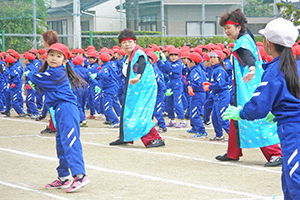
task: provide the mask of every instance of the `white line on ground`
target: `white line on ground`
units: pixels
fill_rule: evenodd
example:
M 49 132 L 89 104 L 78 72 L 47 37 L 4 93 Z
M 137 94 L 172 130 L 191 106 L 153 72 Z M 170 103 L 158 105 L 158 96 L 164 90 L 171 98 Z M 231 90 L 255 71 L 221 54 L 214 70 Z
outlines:
M 265 197 L 254 194 L 243 192 L 226 189 L 223 189 L 219 187 L 211 187 L 190 183 L 186 182 L 167 179 L 162 178 L 153 176 L 140 174 L 128 171 L 113 170 L 92 165 L 86 164 L 86 168 L 87 168 L 99 171 L 117 174 L 119 174 L 136 177 L 161 182 L 169 183 L 179 185 L 201 189 L 219 192 L 228 193 L 244 196 L 252 198 L 267 198 Z M 12 153 L 29 157 L 42 159 L 52 161 L 58 161 L 58 159 L 56 158 L 40 155 L 24 152 L 14 150 L 5 148 L 0 148 L 1 151 L 9 152 Z
M 28 192 L 33 192 L 39 194 L 45 195 L 56 199 L 63 200 L 70 200 L 67 198 L 61 197 L 59 196 L 44 192 L 40 192 L 42 191 L 32 189 L 17 185 L 9 183 L 4 182 L 0 180 L 0 184 L 10 187 L 18 189 L 27 191 Z
M 22 119 L 18 118 L 16 119 L 8 117 L 1 117 L 0 120 L 15 121 L 24 122 L 29 123 L 27 122 L 38 124 L 47 124 L 49 123 L 39 121 L 35 121 L 26 119 Z

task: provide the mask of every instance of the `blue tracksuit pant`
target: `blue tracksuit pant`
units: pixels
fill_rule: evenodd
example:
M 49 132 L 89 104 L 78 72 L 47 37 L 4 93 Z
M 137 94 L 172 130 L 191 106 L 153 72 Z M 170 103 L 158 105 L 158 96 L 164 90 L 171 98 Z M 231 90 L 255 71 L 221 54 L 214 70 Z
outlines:
M 6 84 L 3 80 L 3 82 L 0 82 L 0 111 L 4 111 L 4 107 L 6 103 L 5 104 L 6 98 L 5 92 L 6 88 Z
M 165 129 L 166 128 L 165 124 L 165 121 L 163 115 L 163 108 L 162 108 L 165 97 L 164 98 L 164 93 L 165 92 L 161 91 L 157 93 L 156 105 L 155 106 L 153 115 L 157 120 L 157 122 L 158 126 Z
M 39 113 L 37 107 L 35 103 L 35 97 L 36 91 L 35 91 L 31 88 L 32 89 L 27 89 L 26 104 L 27 109 L 27 113 L 35 115 L 38 115 Z
M 114 111 L 112 110 L 113 104 L 114 98 L 115 100 L 116 91 L 108 89 L 106 91 L 104 88 L 103 92 L 103 96 L 102 103 L 104 111 L 104 115 L 105 115 L 107 121 L 111 121 L 114 124 L 119 123 L 119 120 L 116 115 Z
M 36 104 L 38 109 L 41 109 L 43 106 L 43 96 L 44 94 L 43 93 L 39 93 L 39 90 L 37 86 L 36 88 L 36 95 L 35 93 L 36 99 Z
M 226 131 L 227 134 L 229 131 L 229 127 L 230 121 L 228 120 L 223 120 L 221 116 L 226 110 L 228 108 L 230 99 L 229 90 L 224 90 L 216 94 L 213 94 L 212 92 L 213 97 L 213 101 L 212 120 L 213 126 L 217 137 L 219 137 L 223 136 L 222 128 L 223 129 Z
M 79 117 L 79 113 L 76 105 L 72 104 L 68 102 L 61 102 L 56 106 L 55 111 L 56 128 L 57 132 L 56 137 L 56 144 L 57 156 L 59 159 L 59 166 L 57 167 L 58 177 L 64 177 L 69 175 L 69 168 L 73 177 L 78 174 L 85 174 L 85 171 L 83 158 L 82 147 L 80 139 Z
M 74 91 L 75 96 L 76 94 L 77 100 L 77 107 L 79 111 L 80 118 L 80 122 L 84 121 L 86 120 L 85 113 L 85 104 L 88 94 L 88 89 L 83 87 L 82 87 L 81 92 L 78 87 L 78 89 Z
M 115 93 L 114 95 L 113 101 L 113 105 L 114 111 L 115 111 L 117 116 L 120 116 L 121 112 L 121 106 L 118 100 L 118 97 Z
M 10 113 L 11 106 L 12 107 L 13 107 L 17 113 L 18 114 L 22 114 L 23 112 L 21 107 L 20 106 L 19 98 L 18 98 L 21 92 L 21 88 L 22 84 L 16 84 L 15 88 L 9 88 L 8 93 L 6 100 L 6 113 Z
M 212 111 L 213 105 L 213 96 L 211 91 L 209 91 L 208 96 L 204 103 L 204 110 L 203 121 L 205 122 L 209 122 L 210 120 L 210 115 Z
M 98 95 L 98 98 L 95 97 L 97 97 L 93 87 L 89 87 L 88 96 L 88 105 L 90 110 L 90 114 L 93 115 L 95 114 L 95 99 L 97 99 L 100 97 Z
M 181 80 L 174 79 L 176 80 L 171 79 L 170 80 L 167 85 L 168 90 L 170 87 L 174 93 L 170 96 L 167 96 L 166 99 L 166 110 L 170 119 L 175 119 L 175 116 L 174 111 L 176 112 L 178 120 L 179 119 L 185 119 L 183 106 L 182 99 L 183 89 Z
M 300 170 L 299 166 L 300 158 L 299 154 L 300 152 L 300 143 L 298 138 L 300 138 L 300 127 L 299 122 L 292 122 L 288 123 L 279 124 L 277 130 L 281 145 L 283 162 L 282 163 L 282 187 L 284 195 L 284 199 L 289 200 L 296 200 L 300 199 Z
M 192 130 L 199 132 L 197 133 L 203 134 L 206 132 L 200 115 L 203 113 L 203 106 L 206 94 L 204 93 L 206 92 L 193 92 L 196 94 L 190 98 L 190 121 L 192 128 Z

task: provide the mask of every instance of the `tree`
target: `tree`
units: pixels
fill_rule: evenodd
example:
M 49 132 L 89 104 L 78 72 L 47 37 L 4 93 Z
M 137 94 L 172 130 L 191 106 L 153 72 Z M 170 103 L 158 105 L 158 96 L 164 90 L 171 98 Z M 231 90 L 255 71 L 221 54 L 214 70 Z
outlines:
M 278 9 L 280 12 L 280 16 L 286 19 L 287 19 L 291 20 L 294 24 L 296 26 L 300 25 L 300 20 L 299 22 L 300 16 L 300 9 L 296 9 L 294 4 L 290 3 L 277 3 L 276 5 Z
M 24 34 L 33 34 L 34 30 L 33 23 L 33 0 L 16 0 L 12 1 L 6 0 L 0 0 L 1 5 L 0 14 L 0 24 L 1 30 L 5 30 L 5 33 Z M 10 48 L 22 53 L 26 50 L 32 49 L 33 45 L 33 37 L 21 37 L 11 36 L 9 37 L 5 37 L 5 47 L 6 49 Z M 47 9 L 45 5 L 45 0 L 36 0 L 37 30 L 37 34 L 44 32 L 43 27 L 47 26 L 45 23 L 46 17 L 46 13 Z
M 259 17 L 272 16 L 273 8 L 268 2 L 269 1 L 259 0 L 248 0 L 246 4 L 244 9 L 244 13 L 246 16 L 255 17 Z

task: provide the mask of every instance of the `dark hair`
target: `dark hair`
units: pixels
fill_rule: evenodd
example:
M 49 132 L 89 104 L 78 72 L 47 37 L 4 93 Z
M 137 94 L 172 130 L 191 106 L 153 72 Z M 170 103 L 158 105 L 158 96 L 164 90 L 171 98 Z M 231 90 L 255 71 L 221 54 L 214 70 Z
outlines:
M 279 71 L 281 70 L 283 73 L 285 80 L 287 84 L 287 87 L 290 93 L 298 99 L 299 99 L 300 91 L 299 77 L 298 73 L 298 69 L 296 61 L 291 48 L 276 44 L 273 43 L 275 49 L 280 55 L 279 61 L 280 61 L 279 67 Z
M 35 60 L 27 59 L 30 63 L 33 63 L 34 61 Z
M 81 90 L 82 86 L 87 87 L 88 83 L 83 79 L 76 74 L 78 73 L 75 73 L 69 63 L 67 61 L 66 65 L 66 69 L 65 67 L 66 74 L 63 78 L 58 81 L 58 83 L 62 82 L 66 76 L 67 76 L 72 88 L 74 89 L 79 88 L 80 88 Z M 47 61 L 39 68 L 38 72 L 44 72 L 48 69 L 48 65 Z M 42 92 L 41 88 L 39 88 L 39 92 L 41 93 Z
M 3 66 L 4 65 L 0 65 L 0 73 L 3 74 L 4 73 Z
M 226 68 L 223 60 L 219 57 L 218 57 L 220 64 L 226 71 L 228 69 Z
M 225 14 L 221 15 L 219 22 L 219 25 L 223 27 L 227 21 L 231 21 L 239 23 L 239 25 L 233 25 L 237 27 L 240 26 L 241 26 L 241 32 L 245 32 L 246 30 L 246 26 L 244 26 L 248 23 L 246 18 L 244 14 L 243 13 L 240 8 L 239 8 L 235 10 L 231 12 L 230 12 L 227 10 Z
M 56 32 L 52 30 L 47 30 L 47 31 L 41 34 L 43 38 L 43 39 L 50 47 L 53 44 L 58 42 L 58 37 L 57 32 Z
M 136 37 L 134 31 L 128 29 L 124 29 L 124 30 L 120 32 L 118 38 L 120 44 L 122 40 L 128 38 L 134 38 L 132 39 L 136 40 Z

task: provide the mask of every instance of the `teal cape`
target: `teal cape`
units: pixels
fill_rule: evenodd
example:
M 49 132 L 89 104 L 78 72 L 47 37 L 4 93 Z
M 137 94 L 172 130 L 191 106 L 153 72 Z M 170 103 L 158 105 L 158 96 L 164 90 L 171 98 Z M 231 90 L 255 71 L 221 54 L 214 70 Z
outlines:
M 245 34 L 236 40 L 232 53 L 234 57 L 234 71 L 236 87 L 236 98 L 237 106 L 243 107 L 251 98 L 254 92 L 261 82 L 261 78 L 264 71 L 262 67 L 262 60 L 256 45 L 254 41 L 249 34 Z M 268 122 L 264 119 L 257 119 L 253 121 L 243 120 L 238 120 L 238 128 L 239 136 L 240 148 L 252 148 L 269 146 L 275 144 L 279 143 L 279 138 L 277 134 L 277 125 Z M 236 52 L 238 48 L 243 48 L 248 50 L 252 52 L 256 60 L 256 69 L 255 74 L 252 80 L 248 83 L 242 82 L 242 77 L 249 72 L 249 66 L 244 66 L 240 63 L 239 58 Z
M 148 134 L 155 124 L 152 122 L 152 118 L 156 101 L 157 93 L 157 84 L 155 79 L 155 75 L 152 67 L 145 53 L 141 50 L 136 47 L 132 54 L 128 65 L 126 77 L 126 86 L 122 109 L 120 121 L 120 139 L 126 142 L 135 141 Z M 137 74 L 134 69 L 134 67 L 138 60 L 140 56 L 144 57 L 146 62 L 146 66 L 141 78 L 139 82 L 133 85 L 129 84 L 129 80 L 135 78 Z

